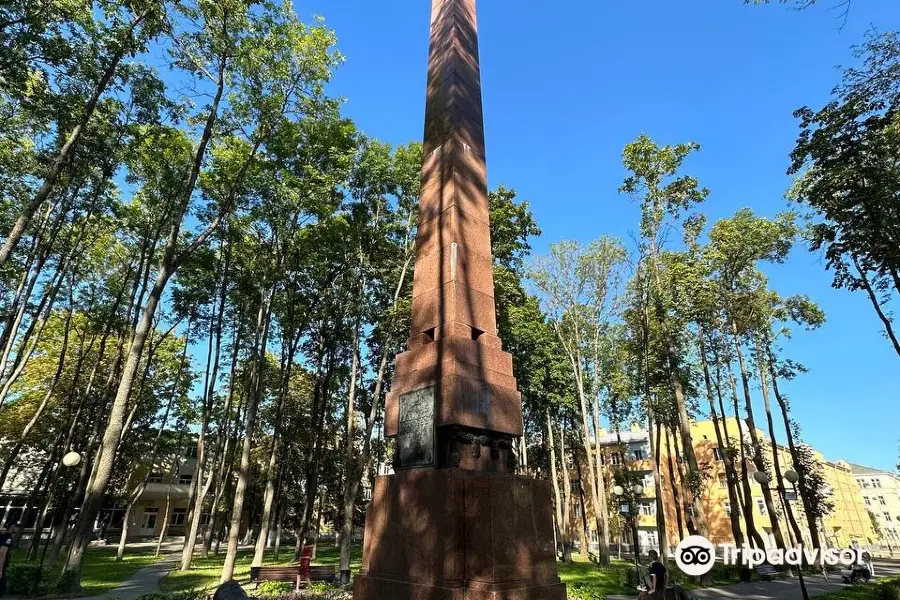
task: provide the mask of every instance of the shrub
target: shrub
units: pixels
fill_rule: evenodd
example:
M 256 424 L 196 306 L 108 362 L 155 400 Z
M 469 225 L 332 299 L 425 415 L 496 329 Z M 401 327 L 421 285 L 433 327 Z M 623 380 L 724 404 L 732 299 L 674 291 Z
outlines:
M 328 589 L 322 589 L 324 586 L 313 584 L 310 588 L 294 592 L 286 593 L 275 596 L 265 597 L 269 600 L 352 600 L 352 591 L 348 589 L 337 589 L 332 587 Z
M 135 600 L 205 600 L 210 596 L 201 590 L 186 590 L 188 591 L 183 591 L 167 593 L 154 593 L 142 595 Z
M 900 581 L 897 580 L 880 583 L 877 598 L 880 600 L 900 600 Z
M 264 581 L 259 583 L 258 587 L 254 590 L 253 595 L 259 597 L 263 597 L 278 596 L 292 592 L 294 589 L 294 584 L 289 582 L 268 581 Z
M 6 573 L 6 593 L 13 596 L 30 596 L 35 594 L 35 578 L 38 572 L 38 565 L 31 563 L 17 563 L 8 565 Z M 46 572 L 41 575 L 46 577 Z

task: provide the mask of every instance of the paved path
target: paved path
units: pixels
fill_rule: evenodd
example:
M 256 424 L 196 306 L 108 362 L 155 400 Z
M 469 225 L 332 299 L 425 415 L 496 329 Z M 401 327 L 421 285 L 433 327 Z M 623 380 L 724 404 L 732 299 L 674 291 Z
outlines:
M 154 593 L 159 591 L 159 583 L 178 562 L 181 556 L 181 552 L 173 552 L 166 555 L 160 560 L 153 564 L 139 570 L 117 587 L 99 596 L 78 600 L 132 600 L 146 594 Z
M 698 600 L 739 599 L 746 600 L 802 600 L 802 594 L 799 586 L 799 582 L 795 577 L 790 579 L 739 584 L 717 587 L 689 590 L 690 595 Z M 820 576 L 805 576 L 806 589 L 812 597 L 839 590 L 847 586 L 841 583 L 840 575 L 835 574 L 829 576 L 828 583 Z M 874 561 L 876 578 L 895 576 L 900 574 L 900 565 L 896 562 Z M 637 596 L 609 596 L 607 600 L 633 600 Z

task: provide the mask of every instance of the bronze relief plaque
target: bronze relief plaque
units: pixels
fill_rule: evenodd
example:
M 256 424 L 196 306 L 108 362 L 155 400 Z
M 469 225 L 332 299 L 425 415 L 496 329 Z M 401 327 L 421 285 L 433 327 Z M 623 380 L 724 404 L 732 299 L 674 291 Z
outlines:
M 435 451 L 434 418 L 435 405 L 434 400 L 434 386 L 415 390 L 399 396 L 399 423 L 397 441 L 401 468 L 433 466 Z

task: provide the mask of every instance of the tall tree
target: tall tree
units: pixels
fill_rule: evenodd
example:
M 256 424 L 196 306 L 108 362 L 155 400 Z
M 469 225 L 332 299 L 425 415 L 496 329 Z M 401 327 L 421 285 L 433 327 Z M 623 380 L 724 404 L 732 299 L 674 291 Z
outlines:
M 619 191 L 627 193 L 639 203 L 641 208 L 641 254 L 648 262 L 645 284 L 649 286 L 651 315 L 661 333 L 665 363 L 674 400 L 680 437 L 689 472 L 697 475 L 701 473 L 694 450 L 687 407 L 684 383 L 681 376 L 683 360 L 679 353 L 677 337 L 680 332 L 673 321 L 672 309 L 663 287 L 662 268 L 662 239 L 666 217 L 678 218 L 681 213 L 706 199 L 708 193 L 693 176 L 679 174 L 684 160 L 700 146 L 694 142 L 661 147 L 646 135 L 641 135 L 623 149 L 623 162 L 629 173 Z M 698 533 L 708 536 L 708 528 L 699 492 L 692 500 Z
M 592 504 L 599 541 L 599 561 L 602 566 L 609 563 L 609 521 L 606 484 L 599 450 L 592 441 L 599 435 L 600 415 L 599 404 L 603 333 L 610 320 L 620 271 L 625 259 L 625 250 L 617 240 L 602 238 L 585 247 L 575 242 L 563 242 L 551 245 L 550 254 L 536 259 L 530 274 L 539 291 L 553 327 L 568 360 L 580 411 L 582 440 L 587 458 Z
M 794 113 L 800 120 L 800 134 L 791 156 L 792 162 L 789 173 L 799 175 L 789 196 L 810 210 L 807 236 L 811 251 L 823 251 L 827 268 L 834 271 L 833 287 L 865 292 L 880 321 L 885 334 L 900 358 L 900 334 L 896 331 L 890 308 L 900 290 L 900 208 L 897 201 L 900 188 L 900 35 L 897 31 L 879 34 L 872 33 L 863 46 L 855 49 L 855 57 L 862 60 L 862 67 L 844 69 L 842 83 L 834 90 L 834 99 L 817 111 L 804 106 Z

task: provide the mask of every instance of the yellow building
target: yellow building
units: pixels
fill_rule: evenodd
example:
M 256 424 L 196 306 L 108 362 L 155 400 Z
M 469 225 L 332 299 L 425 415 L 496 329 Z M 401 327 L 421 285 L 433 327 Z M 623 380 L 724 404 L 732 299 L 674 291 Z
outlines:
M 875 542 L 876 549 L 881 553 L 892 556 L 900 554 L 900 478 L 894 473 L 853 464 L 849 464 L 850 470 L 854 477 L 862 495 L 866 510 L 872 514 L 878 526 L 880 536 Z
M 653 445 L 646 430 L 634 427 L 614 434 L 602 431 L 596 442 L 602 454 L 608 490 L 613 490 L 615 471 L 626 468 L 643 485 L 643 495 L 637 502 L 638 541 L 642 552 L 659 546 L 657 523 L 657 493 L 661 494 L 661 502 L 666 522 L 667 539 L 671 548 L 683 537 L 689 535 L 694 525 L 692 495 L 681 482 L 688 477 L 679 436 L 659 431 L 659 464 L 660 490 L 655 487 L 651 449 Z M 734 544 L 730 512 L 737 511 L 739 525 L 747 542 L 746 524 L 741 506 L 733 507 L 729 498 L 725 467 L 726 451 L 719 446 L 713 421 L 698 421 L 690 425 L 694 450 L 701 473 L 700 502 L 707 524 L 711 541 L 717 544 Z M 751 438 L 749 429 L 743 420 L 730 418 L 720 421 L 720 429 L 729 437 L 733 448 L 740 448 L 739 439 L 744 441 L 749 500 L 745 502 L 752 514 L 754 526 L 767 548 L 776 546 L 775 525 L 777 521 L 785 543 L 795 542 L 785 516 L 784 501 L 789 502 L 805 544 L 809 544 L 810 538 L 802 502 L 793 494 L 792 485 L 784 481 L 780 486 L 770 483 L 774 513 L 766 502 L 762 487 L 752 476 L 756 469 L 751 459 Z M 854 542 L 871 548 L 875 534 L 856 480 L 847 463 L 832 463 L 815 453 L 827 484 L 825 491 L 835 508 L 818 528 L 822 545 L 841 548 Z M 761 444 L 766 461 L 771 465 L 773 454 L 772 443 L 758 427 L 755 432 Z M 779 446 L 778 451 L 782 473 L 793 467 L 788 448 Z M 617 531 L 612 543 L 622 542 L 626 549 L 631 548 L 631 534 Z M 623 503 L 611 495 L 609 505 L 610 513 L 618 512 Z M 734 462 L 737 477 L 742 478 L 741 457 L 737 456 Z M 589 530 L 593 529 L 590 504 L 586 503 Z M 570 512 L 580 521 L 579 507 Z M 596 543 L 596 534 L 591 531 L 591 542 Z M 573 503 L 581 500 L 573 495 Z M 581 525 L 573 522 L 576 531 Z

